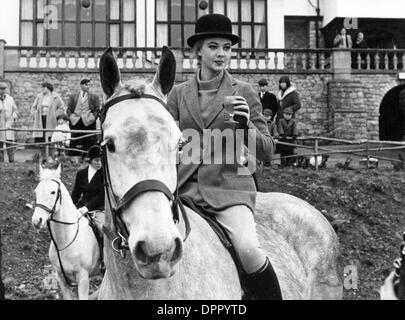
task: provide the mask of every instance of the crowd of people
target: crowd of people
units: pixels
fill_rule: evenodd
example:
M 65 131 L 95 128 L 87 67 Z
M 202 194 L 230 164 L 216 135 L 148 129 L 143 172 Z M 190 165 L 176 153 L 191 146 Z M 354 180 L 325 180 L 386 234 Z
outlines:
M 66 108 L 64 102 L 60 95 L 56 93 L 52 84 L 46 81 L 41 84 L 42 90 L 37 96 L 31 107 L 31 113 L 33 121 L 33 137 L 36 143 L 51 143 L 51 156 L 55 158 L 66 155 L 75 156 L 80 155 L 84 156 L 91 146 L 97 144 L 97 135 L 81 138 L 90 135 L 85 131 L 92 131 L 97 129 L 96 124 L 101 108 L 101 102 L 98 96 L 90 92 L 91 81 L 86 78 L 80 81 L 80 90 L 76 93 L 69 95 Z M 261 79 L 258 84 L 259 88 L 258 94 L 262 106 L 264 118 L 271 134 L 277 141 L 295 143 L 298 135 L 297 123 L 295 119 L 296 112 L 301 108 L 301 104 L 298 92 L 292 85 L 288 76 L 282 76 L 279 82 L 279 91 L 276 96 L 269 91 L 267 79 Z M 18 110 L 14 100 L 7 92 L 8 84 L 3 81 L 0 85 L 0 127 L 12 129 L 18 118 Z M 14 150 L 11 143 L 15 141 L 15 131 L 0 131 L 0 141 L 4 141 L 8 154 L 9 162 L 14 162 Z M 281 166 L 288 166 L 294 164 L 294 157 L 287 158 L 294 154 L 296 148 L 278 145 L 276 152 L 281 154 Z M 3 152 L 0 152 L 0 162 L 4 161 Z M 42 130 L 52 130 L 47 133 Z M 78 133 L 71 130 L 82 131 Z
M 30 109 L 33 123 L 32 127 L 33 131 L 33 138 L 36 144 L 43 145 L 51 143 L 52 149 L 51 156 L 55 157 L 67 155 L 65 149 L 69 149 L 69 156 L 85 155 L 91 146 L 97 143 L 97 136 L 85 132 L 96 130 L 96 123 L 101 107 L 101 103 L 100 99 L 97 95 L 90 92 L 91 81 L 85 77 L 80 83 L 80 90 L 76 93 L 70 95 L 66 104 L 58 93 L 55 92 L 54 85 L 48 82 L 41 83 L 41 91 L 36 97 Z M 18 108 L 12 96 L 8 93 L 9 85 L 5 82 L 0 82 L 0 128 L 5 129 L 13 129 L 18 118 Z M 15 162 L 13 145 L 16 136 L 13 130 L 0 131 L 0 148 L 4 145 L 7 150 L 9 163 Z M 4 162 L 4 154 L 0 151 L 0 162 Z
M 296 88 L 292 85 L 288 76 L 282 76 L 279 81 L 279 90 L 277 95 L 270 92 L 268 86 L 268 81 L 265 79 L 260 79 L 258 83 L 259 87 L 259 95 L 263 110 L 263 116 L 267 123 L 269 132 L 276 142 L 280 141 L 285 143 L 296 144 L 296 140 L 298 136 L 298 125 L 296 119 L 295 121 L 297 111 L 301 108 L 301 100 Z M 294 155 L 296 152 L 296 147 L 281 144 L 277 144 L 275 152 L 280 154 L 280 163 L 281 167 L 290 166 L 294 165 L 296 162 Z M 270 165 L 270 163 L 265 163 L 265 165 Z

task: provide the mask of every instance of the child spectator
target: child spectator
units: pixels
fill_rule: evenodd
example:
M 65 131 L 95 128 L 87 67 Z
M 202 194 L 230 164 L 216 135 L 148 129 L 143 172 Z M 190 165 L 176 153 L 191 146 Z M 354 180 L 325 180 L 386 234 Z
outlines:
M 69 118 L 64 114 L 57 116 L 57 126 L 54 130 L 60 130 L 62 131 L 57 131 L 52 134 L 51 142 L 54 143 L 55 150 L 54 151 L 54 157 L 56 157 L 60 155 L 65 155 L 65 151 L 61 148 L 68 148 L 70 144 L 71 135 L 70 131 L 69 122 Z
M 268 127 L 270 133 L 273 138 L 278 139 L 279 134 L 278 133 L 277 126 L 275 120 L 271 120 L 273 119 L 273 111 L 270 109 L 265 109 L 263 112 L 264 119 L 267 121 Z
M 283 111 L 283 118 L 279 120 L 278 125 L 278 133 L 280 137 L 280 141 L 294 144 L 298 135 L 297 122 L 292 118 L 293 110 L 290 106 Z M 295 154 L 295 147 L 279 145 L 278 150 L 280 151 L 281 163 L 281 167 L 292 165 L 296 162 L 294 157 L 285 158 L 286 156 L 290 156 Z

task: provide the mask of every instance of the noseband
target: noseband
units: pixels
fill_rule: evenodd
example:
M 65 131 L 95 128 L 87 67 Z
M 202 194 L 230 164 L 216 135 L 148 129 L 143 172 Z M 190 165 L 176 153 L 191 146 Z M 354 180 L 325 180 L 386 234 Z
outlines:
M 125 253 L 129 248 L 128 243 L 129 233 L 123 220 L 121 215 L 123 209 L 129 205 L 139 196 L 147 192 L 158 192 L 163 193 L 172 204 L 171 208 L 174 222 L 178 224 L 180 220 L 179 210 L 181 211 L 186 227 L 186 235 L 184 241 L 186 241 L 190 233 L 190 224 L 183 205 L 178 194 L 178 186 L 173 194 L 165 184 L 157 180 L 145 180 L 140 182 L 135 185 L 120 199 L 113 193 L 109 168 L 107 158 L 107 148 L 106 144 L 102 144 L 102 159 L 105 191 L 112 216 L 115 232 L 110 230 L 104 226 L 103 231 L 112 242 L 112 247 L 114 251 L 120 253 L 123 258 L 125 258 Z M 109 108 L 123 101 L 137 99 L 150 99 L 159 102 L 162 106 L 166 108 L 165 103 L 160 99 L 152 95 L 147 94 L 141 95 L 137 93 L 130 94 L 118 97 L 109 101 L 104 106 L 100 118 L 102 125 L 104 122 Z M 104 132 L 102 129 L 102 139 L 104 139 Z

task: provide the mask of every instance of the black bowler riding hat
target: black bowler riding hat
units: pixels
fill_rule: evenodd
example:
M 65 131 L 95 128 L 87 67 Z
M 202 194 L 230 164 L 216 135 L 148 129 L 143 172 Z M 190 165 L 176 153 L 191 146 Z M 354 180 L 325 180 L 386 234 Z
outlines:
M 231 20 L 227 17 L 223 15 L 219 14 L 208 14 L 199 18 L 196 23 L 195 30 L 195 34 L 188 38 L 187 43 L 192 49 L 195 43 L 200 40 L 203 39 L 215 37 L 225 38 L 231 40 L 233 46 L 234 45 L 240 42 L 239 36 L 232 33 L 232 24 Z
M 97 158 L 101 158 L 102 156 L 102 151 L 100 147 L 96 145 L 95 145 L 91 147 L 88 152 L 88 156 L 90 163 L 93 159 Z

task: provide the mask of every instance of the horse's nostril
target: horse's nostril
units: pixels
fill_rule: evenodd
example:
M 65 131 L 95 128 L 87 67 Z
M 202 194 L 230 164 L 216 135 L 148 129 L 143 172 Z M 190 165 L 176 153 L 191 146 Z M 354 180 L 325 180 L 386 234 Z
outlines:
M 183 250 L 183 243 L 181 239 L 180 238 L 176 238 L 174 242 L 174 250 L 173 254 L 170 261 L 175 263 L 181 259 Z
M 135 248 L 135 257 L 137 261 L 143 264 L 147 264 L 148 262 L 148 257 L 146 247 L 146 243 L 143 241 L 139 241 Z
M 39 218 L 39 224 L 42 224 L 43 219 L 41 218 Z

